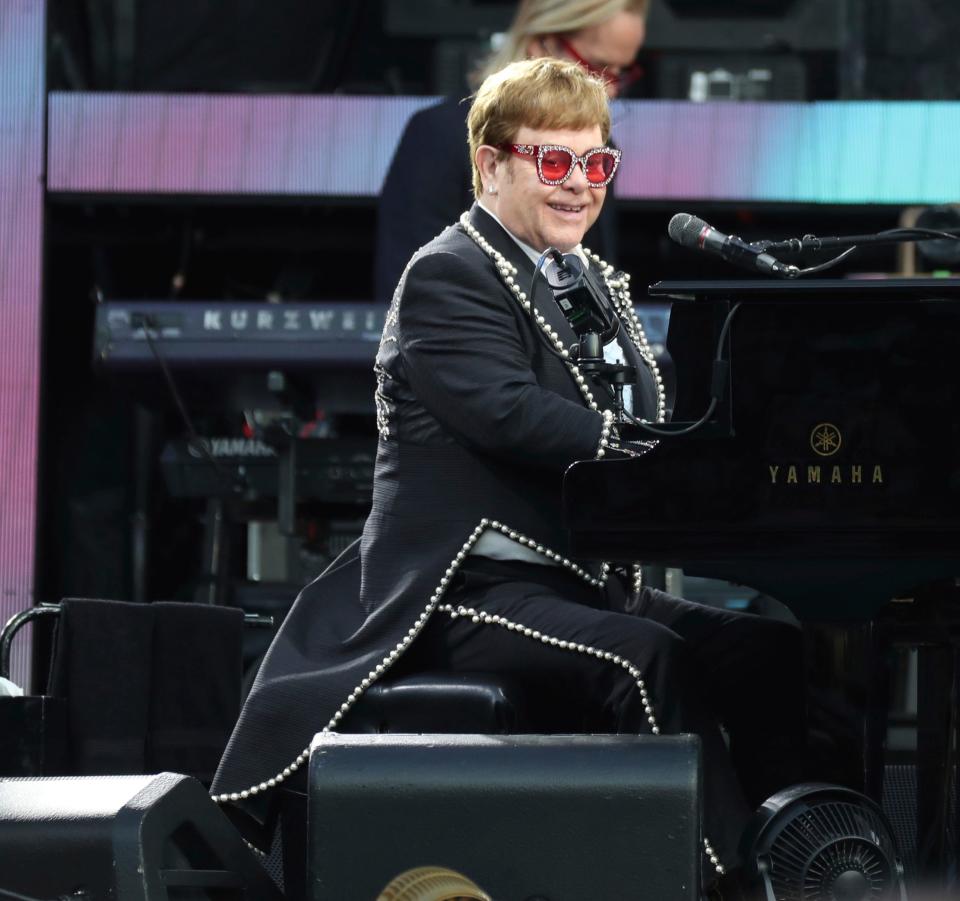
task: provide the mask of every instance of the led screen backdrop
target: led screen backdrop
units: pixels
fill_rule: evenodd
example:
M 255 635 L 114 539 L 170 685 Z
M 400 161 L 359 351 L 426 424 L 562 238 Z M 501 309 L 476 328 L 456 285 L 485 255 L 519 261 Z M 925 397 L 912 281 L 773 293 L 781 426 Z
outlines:
M 41 290 L 41 240 L 43 189 L 43 113 L 44 101 L 43 56 L 44 27 L 43 0 L 1 0 L 0 5 L 0 300 L 3 326 L 0 330 L 0 553 L 0 623 L 33 603 L 32 591 L 36 492 Z M 11 677 L 20 684 L 26 683 L 30 659 L 27 636 L 23 635 L 13 645 Z
M 49 99 L 49 189 L 58 192 L 141 194 L 252 194 L 313 196 L 372 197 L 377 194 L 405 121 L 417 110 L 433 102 L 430 98 L 384 97 L 54 94 Z M 615 189 L 621 198 L 645 201 L 725 201 L 792 203 L 923 204 L 960 201 L 960 168 L 955 165 L 953 148 L 960 145 L 960 103 L 936 102 L 898 103 L 864 102 L 701 104 L 659 101 L 620 101 L 614 107 L 614 135 L 625 156 Z

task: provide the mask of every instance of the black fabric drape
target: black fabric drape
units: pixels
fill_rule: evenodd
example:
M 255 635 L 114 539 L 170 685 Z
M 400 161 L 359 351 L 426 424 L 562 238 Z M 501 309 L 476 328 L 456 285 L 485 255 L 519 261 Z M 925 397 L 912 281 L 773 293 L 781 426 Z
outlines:
M 238 609 L 194 604 L 161 602 L 148 604 L 89 599 L 69 599 L 62 602 L 49 692 L 67 699 L 69 743 L 74 772 L 93 775 L 168 771 L 188 773 L 204 780 L 211 780 L 240 708 L 243 613 Z

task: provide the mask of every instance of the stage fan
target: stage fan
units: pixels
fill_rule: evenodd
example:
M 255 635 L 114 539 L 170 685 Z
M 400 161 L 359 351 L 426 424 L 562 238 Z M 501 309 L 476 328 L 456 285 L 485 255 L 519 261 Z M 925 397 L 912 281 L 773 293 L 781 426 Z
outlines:
M 837 786 L 805 783 L 780 792 L 765 801 L 744 835 L 744 859 L 748 877 L 763 889 L 765 901 L 906 901 L 903 871 L 890 825 L 880 808 L 863 794 Z

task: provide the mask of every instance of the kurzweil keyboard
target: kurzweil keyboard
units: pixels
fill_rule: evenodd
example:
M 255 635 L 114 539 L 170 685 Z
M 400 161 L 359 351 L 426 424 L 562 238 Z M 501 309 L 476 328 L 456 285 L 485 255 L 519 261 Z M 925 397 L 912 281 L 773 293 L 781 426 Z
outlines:
M 104 367 L 129 370 L 157 368 L 159 356 L 173 368 L 214 367 L 295 368 L 357 365 L 367 367 L 373 364 L 388 307 L 383 303 L 346 301 L 268 303 L 264 302 L 200 301 L 131 301 L 117 300 L 100 303 L 96 310 L 94 350 L 95 361 Z

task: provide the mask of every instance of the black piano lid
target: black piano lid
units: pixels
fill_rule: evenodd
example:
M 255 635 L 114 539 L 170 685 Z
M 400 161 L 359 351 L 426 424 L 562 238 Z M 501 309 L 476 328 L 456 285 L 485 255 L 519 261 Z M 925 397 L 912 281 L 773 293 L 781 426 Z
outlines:
M 678 301 L 735 299 L 748 302 L 755 300 L 834 304 L 839 300 L 901 301 L 913 299 L 920 301 L 960 298 L 960 278 L 871 278 L 788 280 L 761 278 L 747 279 L 683 281 L 659 281 L 648 288 L 648 296 Z
M 729 334 L 730 390 L 725 399 L 730 428 L 665 438 L 654 452 L 638 459 L 588 461 L 574 464 L 565 476 L 565 515 L 573 553 L 584 558 L 683 565 L 688 571 L 745 583 L 779 598 L 803 618 L 861 619 L 921 583 L 960 576 L 960 298 L 959 279 L 860 279 L 795 282 L 758 280 L 664 282 L 651 289 L 655 298 L 685 296 L 697 302 L 673 304 L 668 341 L 678 377 L 673 410 L 674 421 L 694 421 L 707 406 L 717 335 L 730 302 L 746 301 Z

